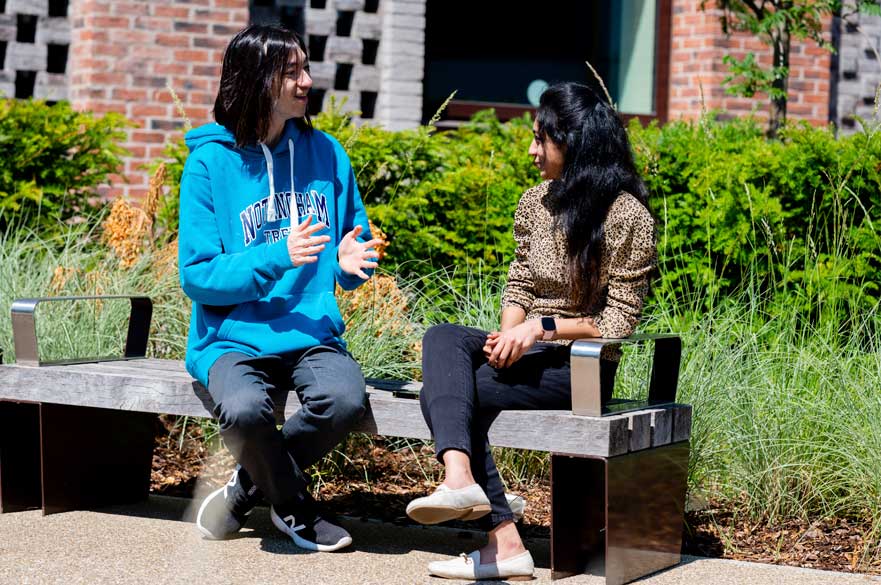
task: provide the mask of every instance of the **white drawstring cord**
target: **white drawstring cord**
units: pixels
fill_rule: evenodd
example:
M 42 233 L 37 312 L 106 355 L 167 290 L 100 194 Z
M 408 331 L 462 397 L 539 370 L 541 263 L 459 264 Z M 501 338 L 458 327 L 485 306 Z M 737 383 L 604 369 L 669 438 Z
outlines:
M 290 191 L 291 197 L 289 207 L 293 204 L 295 199 L 294 176 L 294 141 L 289 138 L 288 141 L 289 150 L 290 170 Z M 296 222 L 295 223 L 292 217 L 291 223 L 292 227 L 294 226 Z
M 274 174 L 273 157 L 271 151 L 264 143 L 260 143 L 261 148 L 266 159 L 269 182 L 269 198 L 266 210 L 266 222 L 276 222 L 278 218 L 275 203 Z M 291 199 L 293 202 L 294 196 L 294 144 L 293 140 L 288 138 L 290 169 L 290 187 Z
M 274 197 L 275 199 L 274 178 L 274 170 L 272 153 L 266 145 L 261 142 L 260 145 L 267 163 L 267 170 L 269 181 L 269 197 L 266 210 L 266 219 L 267 223 L 277 221 Z

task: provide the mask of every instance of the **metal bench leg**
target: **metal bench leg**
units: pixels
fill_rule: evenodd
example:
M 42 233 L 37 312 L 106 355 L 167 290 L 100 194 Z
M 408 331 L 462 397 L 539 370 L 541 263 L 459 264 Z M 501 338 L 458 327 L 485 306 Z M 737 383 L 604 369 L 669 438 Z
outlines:
M 605 527 L 605 460 L 601 459 L 551 454 L 551 560 L 552 580 L 584 573 L 602 575 L 605 549 L 604 531 Z
M 45 514 L 117 504 L 134 503 L 147 499 L 149 488 L 156 415 L 144 413 L 43 403 L 40 409 L 43 494 L 43 510 Z
M 39 418 L 40 408 L 39 403 L 0 401 L 0 513 L 5 513 L 40 508 L 42 503 L 41 498 L 41 486 Z
M 595 459 L 553 454 L 551 464 L 552 519 L 551 566 L 553 579 L 584 573 L 605 576 L 606 585 L 620 585 L 676 564 L 680 561 L 689 451 L 689 442 L 682 442 L 610 458 Z
M 606 585 L 619 585 L 679 563 L 682 542 L 689 450 L 689 443 L 685 441 L 607 459 L 607 484 L 608 488 L 607 513 Z

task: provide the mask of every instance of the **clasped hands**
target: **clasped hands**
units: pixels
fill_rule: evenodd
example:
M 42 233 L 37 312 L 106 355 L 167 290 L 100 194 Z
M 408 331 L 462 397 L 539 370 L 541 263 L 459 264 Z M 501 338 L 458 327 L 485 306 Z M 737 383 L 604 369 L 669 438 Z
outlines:
M 369 278 L 363 269 L 376 268 L 378 255 L 373 247 L 381 244 L 382 240 L 375 238 L 367 242 L 361 242 L 356 239 L 363 231 L 362 226 L 357 225 L 342 238 L 338 247 L 338 261 L 341 268 L 346 273 L 356 275 L 365 280 Z M 327 235 L 314 235 L 326 227 L 324 223 L 312 224 L 313 216 L 309 215 L 305 220 L 292 228 L 287 240 L 287 248 L 292 264 L 296 267 L 311 263 L 317 262 L 318 256 L 324 249 L 326 244 L 331 238 Z
M 509 367 L 519 359 L 542 337 L 543 332 L 540 320 L 531 319 L 503 331 L 489 332 L 483 350 L 489 365 L 495 368 L 504 368 Z

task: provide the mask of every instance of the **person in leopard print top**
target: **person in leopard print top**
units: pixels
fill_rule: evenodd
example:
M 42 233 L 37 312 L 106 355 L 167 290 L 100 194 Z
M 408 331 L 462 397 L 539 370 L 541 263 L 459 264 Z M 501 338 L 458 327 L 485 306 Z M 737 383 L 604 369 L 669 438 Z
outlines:
M 503 297 L 500 330 L 491 332 L 450 324 L 431 327 L 423 337 L 423 387 L 420 398 L 423 414 L 435 440 L 437 457 L 445 467 L 445 480 L 433 494 L 410 502 L 406 513 L 417 522 L 431 524 L 453 519 L 485 519 L 490 539 L 485 547 L 455 559 L 428 564 L 431 575 L 458 579 L 529 578 L 533 573 L 533 561 L 517 531 L 511 504 L 517 499 L 506 494 L 488 444 L 487 433 L 499 411 L 511 409 L 571 409 L 569 345 L 575 339 L 590 337 L 620 338 L 632 334 L 637 324 L 656 263 L 655 223 L 647 204 L 647 191 L 636 170 L 627 134 L 616 112 L 585 85 L 566 83 L 549 87 L 541 97 L 529 153 L 545 181 L 522 194 L 515 216 L 514 235 L 517 246 Z M 603 353 L 603 399 L 608 401 L 619 354 L 615 351 Z
M 566 236 L 556 227 L 551 209 L 551 190 L 560 187 L 553 181 L 545 181 L 522 194 L 514 219 L 514 236 L 517 246 L 514 259 L 509 266 L 507 285 L 502 300 L 503 309 L 510 307 L 523 310 L 526 321 L 548 316 L 563 319 L 579 318 L 586 314 L 571 300 L 572 272 L 566 257 Z M 636 327 L 649 286 L 649 277 L 656 263 L 655 229 L 654 220 L 644 203 L 629 193 L 623 191 L 615 198 L 608 211 L 603 226 L 602 253 L 599 271 L 600 289 L 596 303 L 585 312 L 593 322 L 599 334 L 584 337 L 622 338 L 631 335 Z M 571 344 L 572 339 L 551 339 L 550 343 Z

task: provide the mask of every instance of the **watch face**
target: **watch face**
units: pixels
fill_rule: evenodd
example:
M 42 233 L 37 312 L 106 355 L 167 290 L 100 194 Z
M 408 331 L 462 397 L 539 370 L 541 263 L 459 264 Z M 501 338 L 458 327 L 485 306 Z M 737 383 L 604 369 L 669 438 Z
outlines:
M 542 317 L 541 320 L 543 330 L 548 331 L 556 331 L 556 326 L 555 321 L 553 317 Z

